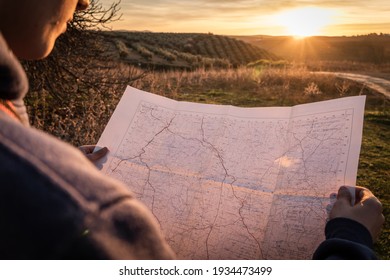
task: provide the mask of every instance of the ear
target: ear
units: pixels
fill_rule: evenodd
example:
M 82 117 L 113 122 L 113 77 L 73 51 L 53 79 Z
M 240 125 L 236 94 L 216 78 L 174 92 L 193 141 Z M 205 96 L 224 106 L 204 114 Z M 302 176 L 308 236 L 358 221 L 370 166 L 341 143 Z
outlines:
M 77 5 L 76 8 L 77 11 L 82 11 L 87 9 L 90 3 L 90 1 L 88 0 L 79 0 Z

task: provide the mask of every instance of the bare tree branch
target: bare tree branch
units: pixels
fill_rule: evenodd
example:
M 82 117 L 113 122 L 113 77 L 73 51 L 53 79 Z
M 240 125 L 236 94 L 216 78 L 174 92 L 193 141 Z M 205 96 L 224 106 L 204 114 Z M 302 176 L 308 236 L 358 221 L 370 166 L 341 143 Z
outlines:
M 97 0 L 91 0 L 88 10 L 80 11 L 76 12 L 74 16 L 73 21 L 69 24 L 71 29 L 73 28 L 81 30 L 89 29 L 99 29 L 103 27 L 107 29 L 107 24 L 121 19 L 122 14 L 119 14 L 121 0 L 112 3 L 110 7 L 104 8 L 101 3 Z

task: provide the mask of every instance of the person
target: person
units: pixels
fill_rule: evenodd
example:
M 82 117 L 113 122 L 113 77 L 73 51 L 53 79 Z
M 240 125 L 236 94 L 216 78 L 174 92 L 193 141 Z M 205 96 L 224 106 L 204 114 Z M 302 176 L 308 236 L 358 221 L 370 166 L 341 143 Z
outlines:
M 67 22 L 71 20 L 74 12 L 88 7 L 89 0 L 0 0 L 0 69 L 0 224 L 0 259 L 173 259 L 175 255 L 162 236 L 156 221 L 150 212 L 120 183 L 102 175 L 80 150 L 60 141 L 55 138 L 28 126 L 28 117 L 22 100 L 28 89 L 26 75 L 15 56 L 26 59 L 39 59 L 47 56 L 53 48 L 56 38 L 66 30 Z M 94 155 L 87 146 L 84 150 L 93 159 Z
M 329 220 L 326 225 L 325 230 L 326 240 L 321 243 L 313 255 L 313 259 L 375 259 L 377 258 L 372 249 L 374 243 L 379 237 L 385 219 L 382 213 L 382 206 L 379 200 L 374 196 L 370 190 L 362 187 L 357 187 L 353 188 L 355 192 L 354 199 L 349 187 L 344 186 L 340 187 L 337 195 L 337 199 L 332 208 L 329 215 Z
M 109 178 L 100 173 L 91 162 L 105 154 L 106 150 L 97 154 L 93 153 L 93 147 L 85 146 L 81 151 L 55 138 L 29 126 L 23 98 L 28 90 L 28 85 L 26 75 L 16 57 L 24 59 L 38 59 L 46 57 L 51 51 L 58 36 L 66 30 L 66 24 L 71 20 L 75 10 L 87 9 L 89 0 L 0 0 L 0 214 L 0 259 L 175 259 L 175 254 L 164 239 L 152 214 L 119 182 Z M 381 212 L 380 203 L 370 191 L 360 188 L 358 204 L 352 206 L 348 204 L 348 194 L 341 188 L 327 227 L 327 240 L 322 243 L 314 254 L 314 259 L 345 258 L 353 257 L 364 258 L 375 258 L 370 248 L 372 241 L 378 234 L 383 221 Z M 345 253 L 343 249 L 348 250 L 350 254 Z

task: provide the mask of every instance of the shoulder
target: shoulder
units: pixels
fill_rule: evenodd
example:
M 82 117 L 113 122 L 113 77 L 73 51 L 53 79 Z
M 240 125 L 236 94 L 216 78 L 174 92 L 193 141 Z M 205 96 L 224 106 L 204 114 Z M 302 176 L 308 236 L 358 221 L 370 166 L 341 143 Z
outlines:
M 75 148 L 51 136 L 32 128 L 27 128 L 7 118 L 0 118 L 0 178 L 1 182 L 0 193 L 0 218 L 2 230 L 0 234 L 0 258 L 82 258 L 168 258 L 173 256 L 162 238 L 157 225 L 149 211 L 137 201 L 124 185 L 103 175 Z

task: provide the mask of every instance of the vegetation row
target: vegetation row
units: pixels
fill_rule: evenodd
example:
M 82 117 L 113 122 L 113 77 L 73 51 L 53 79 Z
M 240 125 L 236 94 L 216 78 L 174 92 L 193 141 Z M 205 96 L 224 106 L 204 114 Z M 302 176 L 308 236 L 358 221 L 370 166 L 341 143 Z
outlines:
M 265 50 L 243 41 L 225 36 L 211 34 L 181 33 L 162 33 L 140 32 L 107 32 L 106 34 L 109 39 L 113 41 L 122 58 L 133 58 L 138 55 L 144 62 L 152 64 L 158 60 L 166 61 L 173 66 L 204 67 L 238 67 L 256 61 L 263 59 L 270 60 L 277 60 L 276 56 Z

